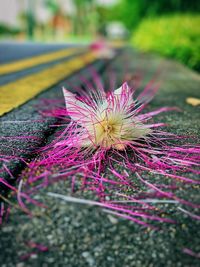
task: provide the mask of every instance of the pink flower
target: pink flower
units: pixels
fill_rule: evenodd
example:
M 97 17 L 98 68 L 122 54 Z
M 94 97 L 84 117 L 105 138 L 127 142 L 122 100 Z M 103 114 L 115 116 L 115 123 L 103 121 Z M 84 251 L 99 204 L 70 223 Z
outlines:
M 111 148 L 122 150 L 134 140 L 148 138 L 148 134 L 152 131 L 148 127 L 142 123 L 142 120 L 137 117 L 137 102 L 133 100 L 133 92 L 126 82 L 121 87 L 110 93 L 100 92 L 85 98 L 78 98 L 72 93 L 63 88 L 67 112 L 67 113 L 71 118 L 73 124 L 76 125 L 76 135 L 74 139 L 71 139 L 72 145 L 76 146 L 87 147 L 93 150 L 100 148 L 110 149 Z
M 156 220 L 163 222 L 175 222 L 169 218 L 159 217 L 162 212 L 153 205 L 164 203 L 172 203 L 196 208 L 200 208 L 200 205 L 175 195 L 180 186 L 179 182 L 191 184 L 200 184 L 199 181 L 185 176 L 187 172 L 198 174 L 199 158 L 200 147 L 187 144 L 175 146 L 173 141 L 185 138 L 160 130 L 166 124 L 162 123 L 152 123 L 152 117 L 163 112 L 177 109 L 178 108 L 163 107 L 146 113 L 142 112 L 157 90 L 157 86 L 149 83 L 134 101 L 135 90 L 124 83 L 120 88 L 106 93 L 103 88 L 97 90 L 93 88 L 81 92 L 80 96 L 74 94 L 63 88 L 66 107 L 66 112 L 58 111 L 58 116 L 69 116 L 69 124 L 52 144 L 46 148 L 47 153 L 39 164 L 46 166 L 55 166 L 59 170 L 53 177 L 72 177 L 72 191 L 75 187 L 76 174 L 80 177 L 82 182 L 81 189 L 92 191 L 99 197 L 99 204 L 89 201 L 88 203 L 107 208 L 109 212 L 146 226 L 150 225 L 137 218 Z M 151 177 L 155 175 L 162 178 L 155 183 Z M 168 179 L 172 179 L 172 184 L 167 183 Z M 82 203 L 88 202 L 76 199 Z
M 179 211 L 183 212 L 192 218 L 199 219 L 199 216 L 192 212 L 191 208 L 199 208 L 200 204 L 196 203 L 191 199 L 185 199 L 184 192 L 189 185 L 195 186 L 200 184 L 195 175 L 199 174 L 200 146 L 186 143 L 178 145 L 180 139 L 189 138 L 164 131 L 161 127 L 166 126 L 164 123 L 154 122 L 153 117 L 163 112 L 177 110 L 177 108 L 163 107 L 148 112 L 144 112 L 147 105 L 153 97 L 158 87 L 151 81 L 137 97 L 135 88 L 131 88 L 125 83 L 118 89 L 106 92 L 98 82 L 98 89 L 88 86 L 85 91 L 81 90 L 74 94 L 63 88 L 66 108 L 48 110 L 47 114 L 62 120 L 59 124 L 63 128 L 55 134 L 53 141 L 39 150 L 40 154 L 36 160 L 28 164 L 28 169 L 25 173 L 26 181 L 23 185 L 23 193 L 22 188 L 23 173 L 18 191 L 13 190 L 17 195 L 21 207 L 25 210 L 23 197 L 31 203 L 38 205 L 30 196 L 43 187 L 62 179 L 70 180 L 73 193 L 76 189 L 93 192 L 96 201 L 90 200 L 77 199 L 76 202 L 85 203 L 103 207 L 109 212 L 145 226 L 149 226 L 148 220 L 156 220 L 162 222 L 175 222 L 171 218 L 163 217 L 163 212 L 168 212 L 164 205 L 167 203 L 179 206 Z M 74 203 L 74 199 L 63 196 L 61 198 Z M 157 207 L 163 205 L 161 209 Z M 189 210 L 184 208 L 189 206 Z

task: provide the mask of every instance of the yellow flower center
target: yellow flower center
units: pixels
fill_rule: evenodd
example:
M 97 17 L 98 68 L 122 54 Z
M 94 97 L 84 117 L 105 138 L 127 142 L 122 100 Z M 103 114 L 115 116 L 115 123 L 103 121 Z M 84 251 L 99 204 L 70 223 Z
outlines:
M 103 128 L 104 133 L 109 135 L 110 133 L 111 135 L 114 130 L 114 128 L 112 124 L 110 124 L 108 120 L 104 120 L 104 121 L 100 123 L 102 128 Z
M 112 146 L 114 147 L 117 143 L 119 145 L 120 140 L 121 136 L 122 119 L 118 116 L 110 116 L 107 118 L 105 118 L 96 124 L 95 125 L 95 143 L 102 146 L 109 148 Z

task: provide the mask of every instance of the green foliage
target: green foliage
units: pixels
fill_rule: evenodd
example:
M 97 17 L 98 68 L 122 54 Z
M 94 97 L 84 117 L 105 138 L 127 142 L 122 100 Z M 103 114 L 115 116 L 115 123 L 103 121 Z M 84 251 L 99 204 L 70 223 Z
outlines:
M 123 22 L 129 30 L 133 30 L 144 17 L 154 17 L 160 15 L 178 12 L 178 13 L 193 12 L 200 12 L 200 1 L 196 0 L 119 0 L 118 4 L 113 7 L 113 8 L 108 10 L 107 18 L 105 19 L 112 20 L 119 20 Z
M 191 15 L 193 14 L 183 15 L 178 14 L 176 15 L 171 15 L 150 19 L 144 19 L 135 32 L 133 32 L 132 40 L 132 44 L 137 48 L 142 51 L 146 51 L 156 52 L 162 55 L 169 57 L 174 58 L 180 61 L 190 67 L 199 71 L 200 71 L 200 15 Z

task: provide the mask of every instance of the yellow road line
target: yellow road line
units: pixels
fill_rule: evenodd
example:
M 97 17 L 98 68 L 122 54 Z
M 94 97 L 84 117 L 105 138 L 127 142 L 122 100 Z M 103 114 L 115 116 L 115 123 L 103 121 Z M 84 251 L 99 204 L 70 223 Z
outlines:
M 97 59 L 94 53 L 88 52 L 83 55 L 79 56 L 75 58 L 61 63 L 55 66 L 50 67 L 38 73 L 36 73 L 2 86 L 0 86 L 0 116 L 23 104 L 38 94 L 47 89 L 58 83 L 59 81 L 64 79 L 65 77 L 82 68 L 88 64 L 91 63 Z
M 0 68 L 0 75 L 2 75 L 18 71 L 28 68 L 36 66 L 40 64 L 42 64 L 50 62 L 56 60 L 61 59 L 64 57 L 65 57 L 69 56 L 78 52 L 85 51 L 85 49 L 81 49 L 80 47 L 78 48 L 73 48 L 63 49 L 58 51 L 31 57 L 29 58 L 24 59 L 1 65 Z

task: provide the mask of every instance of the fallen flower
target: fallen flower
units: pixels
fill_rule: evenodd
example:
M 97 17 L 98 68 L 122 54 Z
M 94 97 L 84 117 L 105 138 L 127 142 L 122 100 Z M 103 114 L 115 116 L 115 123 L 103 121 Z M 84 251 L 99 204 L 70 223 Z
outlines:
M 168 217 L 167 213 L 156 206 L 154 199 L 164 205 L 169 201 L 199 209 L 200 205 L 176 195 L 176 191 L 180 188 L 184 189 L 184 184 L 199 185 L 200 181 L 187 177 L 187 173 L 199 174 L 197 168 L 199 164 L 200 146 L 182 145 L 178 146 L 173 142 L 184 138 L 174 134 L 163 131 L 160 128 L 166 125 L 162 123 L 153 123 L 152 117 L 166 111 L 177 110 L 177 108 L 163 107 L 153 111 L 142 113 L 157 90 L 157 86 L 151 83 L 147 85 L 142 93 L 135 97 L 135 90 L 129 87 L 125 82 L 119 89 L 105 93 L 103 88 L 97 90 L 93 88 L 81 92 L 77 95 L 63 89 L 65 99 L 66 109 L 59 109 L 51 114 L 64 120 L 64 129 L 60 131 L 52 142 L 44 147 L 39 158 L 29 164 L 28 183 L 27 192 L 32 193 L 42 187 L 62 179 L 71 180 L 72 191 L 78 188 L 84 191 L 91 191 L 96 195 L 101 206 L 112 211 L 118 216 L 129 219 L 145 226 L 150 226 L 144 220 L 151 220 L 163 222 L 175 222 Z
M 82 99 L 76 99 L 75 95 L 63 88 L 67 112 L 75 126 L 81 126 L 76 128 L 74 138 L 66 140 L 67 145 L 87 147 L 92 151 L 98 149 L 108 149 L 112 148 L 120 150 L 124 149 L 135 140 L 143 138 L 147 138 L 147 136 L 151 131 L 148 127 L 143 124 L 143 120 L 137 117 L 137 108 L 136 110 L 137 103 L 133 99 L 133 93 L 127 84 L 125 82 L 120 88 L 108 94 L 108 96 L 104 93 L 100 95 L 97 94 L 90 98 Z M 63 146 L 65 141 L 61 142 Z M 92 101 L 93 97 L 95 101 Z
M 89 201 L 108 210 L 112 214 L 131 220 L 146 227 L 152 227 L 147 221 L 154 221 L 174 223 L 165 209 L 167 202 L 175 203 L 180 206 L 187 206 L 191 208 L 199 208 L 200 204 L 180 196 L 179 187 L 181 191 L 188 190 L 184 185 L 199 186 L 200 181 L 192 177 L 199 174 L 200 146 L 188 144 L 177 145 L 177 141 L 184 140 L 185 136 L 178 136 L 160 129 L 167 124 L 153 121 L 153 117 L 163 112 L 177 110 L 177 108 L 164 107 L 144 113 L 144 110 L 158 89 L 157 85 L 150 82 L 136 98 L 136 90 L 125 83 L 116 90 L 105 92 L 101 86 L 97 89 L 90 87 L 86 90 L 81 90 L 77 95 L 63 88 L 66 107 L 55 110 L 48 110 L 48 115 L 62 119 L 64 124 L 58 123 L 64 128 L 56 133 L 52 142 L 39 149 L 40 155 L 33 161 L 28 164 L 28 168 L 21 176 L 24 180 L 22 193 L 22 183 L 18 182 L 20 186 L 16 192 L 21 207 L 26 210 L 23 198 L 32 203 L 30 197 L 40 189 L 60 180 L 66 180 L 71 182 L 72 192 L 79 190 L 84 191 L 89 191 L 93 193 L 95 202 Z M 188 211 L 189 216 L 194 213 Z

